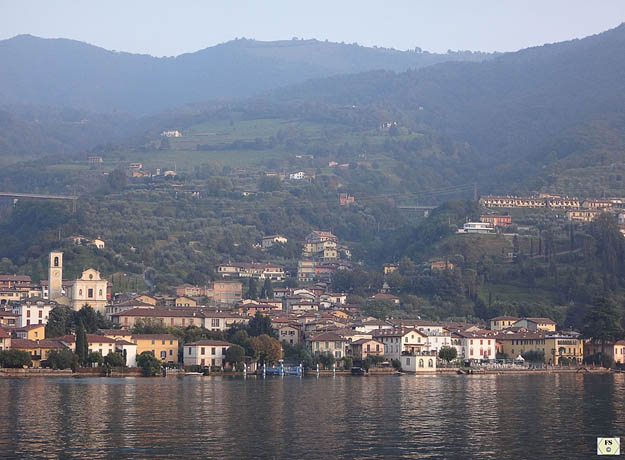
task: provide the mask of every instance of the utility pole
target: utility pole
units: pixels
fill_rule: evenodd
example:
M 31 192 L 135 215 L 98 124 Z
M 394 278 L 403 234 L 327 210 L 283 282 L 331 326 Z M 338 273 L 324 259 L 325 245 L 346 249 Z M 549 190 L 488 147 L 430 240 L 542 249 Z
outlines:
M 476 201 L 478 200 L 478 195 L 477 182 L 474 182 L 473 187 L 473 200 Z

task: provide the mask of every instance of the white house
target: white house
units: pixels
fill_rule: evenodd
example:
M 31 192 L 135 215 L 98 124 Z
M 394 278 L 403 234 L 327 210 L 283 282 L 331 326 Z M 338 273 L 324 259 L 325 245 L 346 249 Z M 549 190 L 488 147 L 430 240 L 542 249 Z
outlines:
M 267 235 L 269 236 L 264 236 L 261 242 L 261 245 L 262 249 L 267 249 L 271 247 L 276 244 L 285 244 L 289 241 L 288 240 L 287 238 L 281 235 Z
M 452 346 L 451 334 L 447 332 L 422 332 L 426 337 L 426 350 L 438 354 L 438 353 L 442 347 L 448 347 Z
M 300 171 L 298 172 L 289 174 L 289 180 L 301 180 L 305 178 L 306 176 L 306 174 L 304 172 Z
M 36 324 L 47 324 L 50 311 L 57 306 L 57 303 L 53 301 L 49 301 L 36 297 L 24 299 L 12 307 L 12 312 L 18 316 L 17 321 L 17 327 L 23 327 Z
M 117 339 L 115 342 L 115 351 L 121 354 L 125 359 L 126 366 L 131 367 L 136 367 L 137 365 L 136 359 L 137 355 L 137 344 L 121 339 Z
M 372 332 L 372 337 L 384 344 L 384 357 L 391 360 L 399 359 L 403 352 L 411 353 L 420 352 L 426 348 L 426 337 L 423 333 L 411 328 L 401 328 L 383 329 L 377 330 Z
M 490 335 L 488 331 L 476 330 L 478 331 L 459 331 L 452 333 L 452 345 L 455 346 L 458 352 L 458 357 L 465 360 L 495 359 L 497 351 L 496 340 L 494 336 Z
M 195 365 L 200 366 L 224 366 L 226 351 L 232 344 L 228 342 L 216 340 L 202 340 L 200 341 L 185 344 L 183 350 L 183 360 L 185 366 L 191 366 Z
M 437 358 L 435 353 L 431 352 L 426 352 L 422 353 L 408 354 L 400 356 L 401 367 L 403 372 L 417 373 L 415 374 L 422 373 L 436 372 L 437 366 Z

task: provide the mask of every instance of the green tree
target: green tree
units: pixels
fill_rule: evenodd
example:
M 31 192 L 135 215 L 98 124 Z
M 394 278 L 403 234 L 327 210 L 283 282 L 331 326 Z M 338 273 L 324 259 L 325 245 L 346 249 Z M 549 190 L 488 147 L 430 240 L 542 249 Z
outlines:
M 526 361 L 536 363 L 544 363 L 545 361 L 545 355 L 544 351 L 532 350 L 522 354 L 522 356 Z
M 114 170 L 109 173 L 107 178 L 107 182 L 109 186 L 112 191 L 119 191 L 126 187 L 127 183 L 127 177 L 124 171 L 119 168 Z
M 95 333 L 98 329 L 98 315 L 94 309 L 90 306 L 85 304 L 76 314 L 75 323 L 78 324 L 83 324 L 88 334 L 89 333 Z
M 270 278 L 266 278 L 264 282 L 263 287 L 261 291 L 261 298 L 266 299 L 273 299 L 274 296 L 272 282 Z
M 45 336 L 48 338 L 60 337 L 71 333 L 73 318 L 73 312 L 69 307 L 60 305 L 53 308 L 50 312 L 48 320 L 45 329 Z
M 89 352 L 87 358 L 87 363 L 90 365 L 97 364 L 98 367 L 102 365 L 104 362 L 104 358 L 100 352 L 98 351 L 94 351 L 96 352 Z
M 78 357 L 68 349 L 64 349 L 62 350 L 52 350 L 48 353 L 47 360 L 47 366 L 53 369 L 64 369 L 75 368 L 77 364 Z
M 157 375 L 161 371 L 162 362 L 153 355 L 152 352 L 146 351 L 140 354 L 137 358 L 137 364 L 142 370 L 144 375 L 149 377 Z
M 22 368 L 26 366 L 30 367 L 32 363 L 30 354 L 25 351 L 12 349 L 10 350 L 4 350 L 0 351 L 0 366 L 7 368 Z
M 247 328 L 249 336 L 254 337 L 259 336 L 265 334 L 276 338 L 276 332 L 272 326 L 271 320 L 268 316 L 263 314 L 257 311 L 255 315 L 249 322 Z
M 235 365 L 244 361 L 245 357 L 245 349 L 239 345 L 235 344 L 231 346 L 226 350 L 226 362 L 230 363 L 231 365 Z
M 124 358 L 121 353 L 113 352 L 109 352 L 104 358 L 104 364 L 109 367 L 113 368 L 118 367 L 125 367 L 126 363 Z
M 80 364 L 84 366 L 87 362 L 88 356 L 88 342 L 87 333 L 84 325 L 81 321 L 76 336 L 76 353 L 79 359 Z
M 247 299 L 248 298 L 254 300 L 258 299 L 258 288 L 256 279 L 252 277 L 250 277 L 248 283 Z
M 328 369 L 332 367 L 332 365 L 337 361 L 332 353 L 326 352 L 327 353 L 323 353 L 319 354 L 318 358 L 324 369 Z
M 583 334 L 586 338 L 596 340 L 601 343 L 601 354 L 605 357 L 605 346 L 606 342 L 613 342 L 619 340 L 623 335 L 623 331 L 620 321 L 621 317 L 615 303 L 606 297 L 598 297 L 595 301 L 586 314 L 584 318 L 585 326 L 583 330 Z
M 282 358 L 282 348 L 280 342 L 274 338 L 266 334 L 261 335 L 250 339 L 251 344 L 255 357 L 261 364 L 266 363 L 274 363 L 278 361 Z
M 448 363 L 456 359 L 457 355 L 457 350 L 455 347 L 449 346 L 443 346 L 439 351 L 439 355 L 438 353 L 439 358 L 443 360 L 448 362 Z

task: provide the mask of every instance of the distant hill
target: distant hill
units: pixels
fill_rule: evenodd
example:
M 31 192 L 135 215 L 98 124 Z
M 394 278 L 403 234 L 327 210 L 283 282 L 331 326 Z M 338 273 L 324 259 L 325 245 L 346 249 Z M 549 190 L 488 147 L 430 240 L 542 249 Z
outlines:
M 582 39 L 541 46 L 501 55 L 483 62 L 450 62 L 401 73 L 378 71 L 313 80 L 275 93 L 274 97 L 288 102 L 291 106 L 298 101 L 352 107 L 365 112 L 382 106 L 405 124 L 426 124 L 467 145 L 471 153 L 464 161 L 479 166 L 488 181 L 496 175 L 504 183 L 534 174 L 557 174 L 560 168 L 581 167 L 625 161 L 625 24 L 609 31 Z
M 193 102 L 251 96 L 271 89 L 302 82 L 308 79 L 379 69 L 402 71 L 411 68 L 415 69 L 442 62 L 459 60 L 480 61 L 493 55 L 482 53 L 461 52 L 442 54 L 366 47 L 313 40 L 295 40 L 268 42 L 240 39 L 179 56 L 162 58 L 107 50 L 81 42 L 65 39 L 44 39 L 28 35 L 22 35 L 0 42 L 0 105 L 15 104 L 65 106 L 97 112 L 125 111 L 136 114 L 147 114 Z

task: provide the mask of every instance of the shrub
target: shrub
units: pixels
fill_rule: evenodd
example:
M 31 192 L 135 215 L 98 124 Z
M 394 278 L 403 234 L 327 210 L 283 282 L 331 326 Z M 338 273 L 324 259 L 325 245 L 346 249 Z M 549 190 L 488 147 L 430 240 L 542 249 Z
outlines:
M 22 368 L 25 366 L 31 366 L 32 362 L 31 357 L 29 353 L 24 351 L 11 349 L 13 350 L 6 350 L 0 351 L 0 366 L 7 368 Z

